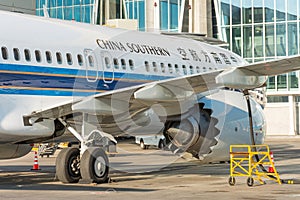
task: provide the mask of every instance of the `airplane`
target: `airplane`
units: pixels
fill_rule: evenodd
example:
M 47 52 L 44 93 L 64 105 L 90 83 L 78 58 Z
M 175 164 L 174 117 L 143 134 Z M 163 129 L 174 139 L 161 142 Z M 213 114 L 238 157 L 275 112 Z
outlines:
M 266 131 L 266 124 L 261 105 L 248 95 L 248 90 L 261 87 L 266 83 L 267 77 L 300 69 L 300 56 L 250 64 L 238 55 L 216 45 L 209 44 L 206 40 L 198 41 L 173 35 L 165 35 L 127 30 L 40 17 L 10 12 L 0 11 L 0 24 L 1 28 L 0 41 L 0 93 L 1 97 L 0 132 L 0 158 L 5 159 L 22 157 L 31 151 L 33 143 L 71 140 L 75 138 L 81 143 L 80 148 L 68 148 L 61 151 L 56 160 L 56 173 L 59 180 L 64 183 L 77 183 L 80 179 L 98 183 L 107 181 L 109 174 L 109 161 L 107 153 L 116 150 L 116 137 L 126 135 L 151 135 L 161 133 L 166 137 L 169 150 L 176 154 L 187 152 L 203 163 L 221 161 L 229 159 L 229 145 L 234 144 L 263 144 Z M 252 130 L 253 136 L 249 136 Z

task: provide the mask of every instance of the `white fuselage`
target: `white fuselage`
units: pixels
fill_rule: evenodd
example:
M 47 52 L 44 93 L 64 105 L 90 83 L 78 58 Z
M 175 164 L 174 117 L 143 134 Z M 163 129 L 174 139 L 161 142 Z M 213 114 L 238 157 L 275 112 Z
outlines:
M 187 75 L 205 73 L 247 64 L 242 58 L 233 53 L 221 48 L 192 40 L 156 34 L 142 33 L 135 31 L 116 29 L 68 21 L 64 21 L 6 12 L 0 12 L 0 24 L 1 28 L 0 41 L 0 93 L 1 99 L 0 110 L 0 142 L 4 143 L 9 142 L 14 143 L 33 138 L 52 136 L 54 129 L 53 121 L 45 120 L 41 123 L 37 123 L 30 127 L 24 126 L 22 117 L 35 111 L 62 104 L 71 100 L 116 89 Z

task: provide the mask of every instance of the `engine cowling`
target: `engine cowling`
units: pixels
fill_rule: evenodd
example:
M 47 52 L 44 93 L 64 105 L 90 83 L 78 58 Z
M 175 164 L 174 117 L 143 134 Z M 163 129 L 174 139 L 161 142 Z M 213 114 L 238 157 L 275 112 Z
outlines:
M 26 144 L 1 144 L 0 147 L 0 159 L 9 159 L 18 158 L 24 156 L 30 152 L 32 148 L 32 145 Z
M 217 143 L 216 137 L 221 133 L 215 126 L 218 121 L 217 119 L 211 117 L 211 109 L 203 109 L 204 103 L 200 103 L 194 107 L 190 112 L 191 116 L 186 119 L 179 121 L 175 121 L 170 123 L 165 133 L 171 148 L 175 153 L 188 152 L 192 154 L 195 157 L 202 160 L 202 155 L 210 153 L 211 150 L 210 147 L 216 145 Z
M 222 90 L 221 91 L 199 99 L 199 104 L 190 111 L 190 116 L 180 121 L 175 121 L 169 122 L 164 134 L 168 139 L 170 149 L 176 153 L 181 153 L 185 151 L 190 153 L 195 157 L 204 162 L 227 161 L 229 158 L 229 146 L 232 144 L 251 144 L 249 125 L 248 110 L 245 97 L 242 93 L 234 91 Z M 260 144 L 264 141 L 266 126 L 262 109 L 260 105 L 253 100 L 251 100 L 251 104 L 256 144 Z

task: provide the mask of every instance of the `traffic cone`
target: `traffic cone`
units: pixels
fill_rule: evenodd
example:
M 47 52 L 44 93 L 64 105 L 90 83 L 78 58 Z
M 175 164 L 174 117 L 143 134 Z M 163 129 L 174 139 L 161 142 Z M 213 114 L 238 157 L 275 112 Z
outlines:
M 35 151 L 34 161 L 33 168 L 30 170 L 40 170 L 38 162 L 38 158 L 37 151 Z
M 271 164 L 268 169 L 268 173 L 274 173 L 275 172 L 273 167 L 274 165 L 274 161 L 273 152 L 270 152 L 271 162 Z

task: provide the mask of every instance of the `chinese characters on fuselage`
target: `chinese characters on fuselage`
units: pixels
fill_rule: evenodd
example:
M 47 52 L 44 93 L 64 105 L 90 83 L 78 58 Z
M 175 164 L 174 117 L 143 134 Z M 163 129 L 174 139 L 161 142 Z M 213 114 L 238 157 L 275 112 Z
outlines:
M 210 57 L 211 55 L 216 64 L 222 64 L 224 63 L 230 65 L 232 62 L 237 63 L 237 59 L 231 55 L 229 58 L 225 53 L 210 52 L 209 54 L 207 51 L 201 50 L 200 54 L 202 54 L 204 58 L 203 61 L 207 63 L 211 63 L 211 57 Z M 185 50 L 184 48 L 179 47 L 177 50 L 183 61 L 184 60 L 191 60 L 195 61 L 202 62 L 202 61 L 197 51 L 193 49 L 191 49 Z

